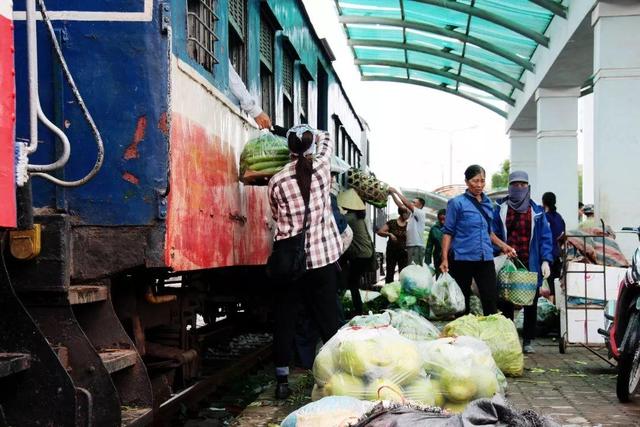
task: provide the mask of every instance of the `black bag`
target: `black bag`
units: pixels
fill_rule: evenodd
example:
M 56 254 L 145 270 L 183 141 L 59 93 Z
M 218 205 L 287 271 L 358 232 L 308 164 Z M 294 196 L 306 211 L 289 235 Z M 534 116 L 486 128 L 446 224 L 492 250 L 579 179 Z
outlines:
M 302 232 L 291 237 L 282 240 L 274 241 L 272 252 L 268 259 L 266 267 L 267 276 L 275 281 L 284 282 L 292 282 L 301 278 L 306 272 L 306 234 L 308 230 L 308 223 L 309 207 L 306 205 Z

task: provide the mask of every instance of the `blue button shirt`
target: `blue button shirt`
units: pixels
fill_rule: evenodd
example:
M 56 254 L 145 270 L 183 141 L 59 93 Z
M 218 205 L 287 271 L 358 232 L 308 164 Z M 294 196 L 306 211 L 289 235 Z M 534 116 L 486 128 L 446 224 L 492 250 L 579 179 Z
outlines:
M 455 261 L 484 261 L 493 260 L 493 247 L 490 239 L 487 222 L 474 203 L 469 198 L 466 194 L 462 194 L 451 199 L 448 203 L 443 233 L 452 236 L 452 249 Z M 491 219 L 493 215 L 492 201 L 483 193 L 480 204 L 487 217 Z

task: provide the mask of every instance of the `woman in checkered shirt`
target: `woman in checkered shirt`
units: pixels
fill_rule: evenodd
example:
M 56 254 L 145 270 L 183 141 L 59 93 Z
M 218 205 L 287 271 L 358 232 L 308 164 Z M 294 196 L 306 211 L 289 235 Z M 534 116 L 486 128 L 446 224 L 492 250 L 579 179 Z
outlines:
M 268 193 L 273 217 L 276 223 L 275 240 L 285 239 L 301 233 L 304 228 L 305 205 L 309 206 L 308 228 L 306 232 L 306 253 L 307 271 L 303 277 L 295 282 L 279 283 L 275 288 L 277 305 L 275 311 L 274 353 L 277 379 L 276 398 L 285 399 L 291 394 L 288 385 L 289 365 L 293 356 L 293 343 L 299 303 L 304 303 L 325 343 L 338 330 L 338 317 L 336 301 L 336 262 L 342 252 L 342 243 L 332 211 L 330 198 L 331 182 L 330 160 L 332 153 L 332 142 L 328 133 L 317 131 L 306 125 L 292 127 L 287 134 L 288 145 L 293 160 L 269 181 Z

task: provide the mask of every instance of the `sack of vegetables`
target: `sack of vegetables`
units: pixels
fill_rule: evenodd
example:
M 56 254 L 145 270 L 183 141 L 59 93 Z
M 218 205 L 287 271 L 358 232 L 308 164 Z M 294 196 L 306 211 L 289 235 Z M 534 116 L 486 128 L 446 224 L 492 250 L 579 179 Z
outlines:
M 285 139 L 274 135 L 268 132 L 263 132 L 258 137 L 251 140 L 245 145 L 240 157 L 240 181 L 247 185 L 267 185 L 269 179 L 278 172 L 290 161 L 289 154 L 289 150 Z
M 388 193 L 389 186 L 385 183 L 377 179 L 374 174 L 353 168 L 348 170 L 347 175 L 347 181 L 350 187 L 355 189 L 359 196 L 366 202 L 376 207 L 381 208 L 387 207 Z
M 466 309 L 464 294 L 456 282 L 448 273 L 444 273 L 439 277 L 431 288 L 431 291 L 428 297 L 429 309 L 432 316 L 439 318 L 446 318 L 462 312 Z
M 311 398 L 318 399 L 328 395 L 349 396 L 365 400 L 390 400 L 395 401 L 414 400 L 427 404 L 433 404 L 436 400 L 425 387 L 426 378 L 416 343 L 401 336 L 395 328 L 386 326 L 368 328 L 355 326 L 341 329 L 322 347 L 314 362 L 313 371 L 316 385 Z
M 490 398 L 499 393 L 503 394 L 506 387 L 506 380 L 502 372 L 498 369 L 489 349 L 482 341 L 471 337 L 459 337 L 457 338 L 443 338 L 433 341 L 419 343 L 419 348 L 423 362 L 423 367 L 431 382 L 431 388 L 436 394 L 436 405 L 456 413 L 462 412 L 468 403 L 478 398 Z
M 516 328 L 513 322 L 500 314 L 485 316 L 479 316 L 469 315 L 463 316 L 447 324 L 442 331 L 442 335 L 450 337 L 463 336 L 470 336 L 478 338 L 486 343 L 491 350 L 494 360 L 505 375 L 517 377 L 522 375 L 524 367 L 523 355 Z

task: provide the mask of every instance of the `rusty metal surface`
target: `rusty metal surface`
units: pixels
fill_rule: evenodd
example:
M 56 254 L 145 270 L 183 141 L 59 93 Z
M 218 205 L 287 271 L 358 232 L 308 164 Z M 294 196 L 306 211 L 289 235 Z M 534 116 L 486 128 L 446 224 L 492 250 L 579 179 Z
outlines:
M 74 311 L 79 322 L 96 349 L 123 349 L 136 352 L 129 357 L 135 357 L 136 362 L 131 366 L 112 375 L 113 381 L 117 389 L 122 404 L 135 407 L 153 407 L 153 399 L 151 385 L 144 363 L 135 349 L 134 345 L 117 317 L 110 299 L 96 304 L 86 304 L 74 306 Z
M 92 414 L 86 414 L 92 418 L 93 426 L 118 426 L 120 422 L 120 405 L 118 393 L 108 371 L 103 364 L 101 359 L 76 319 L 70 305 L 53 306 L 30 306 L 29 310 L 50 343 L 65 346 L 68 350 L 69 373 L 76 387 L 80 387 L 87 390 L 91 394 L 92 408 Z M 86 398 L 79 400 L 86 405 Z M 83 412 L 87 412 L 87 408 L 83 407 Z
M 108 227 L 74 226 L 72 230 L 72 243 L 73 269 L 71 273 L 73 280 L 80 281 L 93 280 L 115 274 L 136 267 L 144 266 L 147 258 L 147 252 L 151 250 L 148 240 L 151 234 L 152 227 L 148 226 L 130 227 Z
M 39 291 L 50 290 L 65 290 L 69 285 L 69 278 L 71 257 L 70 252 L 70 225 L 67 215 L 35 216 L 35 222 L 41 224 L 42 228 L 41 241 L 41 253 L 37 258 L 27 261 L 20 261 L 8 258 L 8 265 L 14 287 L 18 293 L 31 290 Z
M 25 370 L 29 368 L 31 364 L 31 355 L 24 353 L 0 353 L 0 378 L 2 378 Z
M 180 392 L 160 405 L 156 418 L 161 419 L 167 419 L 178 411 L 183 402 L 195 403 L 203 399 L 213 390 L 230 379 L 241 375 L 252 369 L 259 363 L 271 356 L 272 352 L 272 344 L 267 344 L 244 356 L 237 359 L 223 367 L 217 370 L 215 374 L 206 377 Z
M 68 300 L 71 305 L 91 303 L 107 300 L 108 296 L 108 288 L 103 285 L 74 285 L 69 287 Z
M 52 425 L 64 427 L 74 427 L 76 422 L 76 399 L 74 385 L 70 377 L 43 335 L 27 312 L 15 293 L 5 269 L 3 259 L 0 262 L 0 328 L 3 332 L 0 336 L 0 350 L 12 352 L 29 353 L 32 358 L 30 368 L 17 375 L 0 380 L 0 403 L 8 424 L 17 426 L 32 425 L 34 420 L 40 421 L 42 425 Z M 4 251 L 4 236 L 0 231 L 0 251 Z M 43 401 L 42 396 L 46 396 L 46 404 L 34 405 L 34 402 Z
M 120 349 L 100 349 L 98 354 L 108 372 L 113 373 L 126 369 L 134 365 L 137 361 L 136 350 Z

